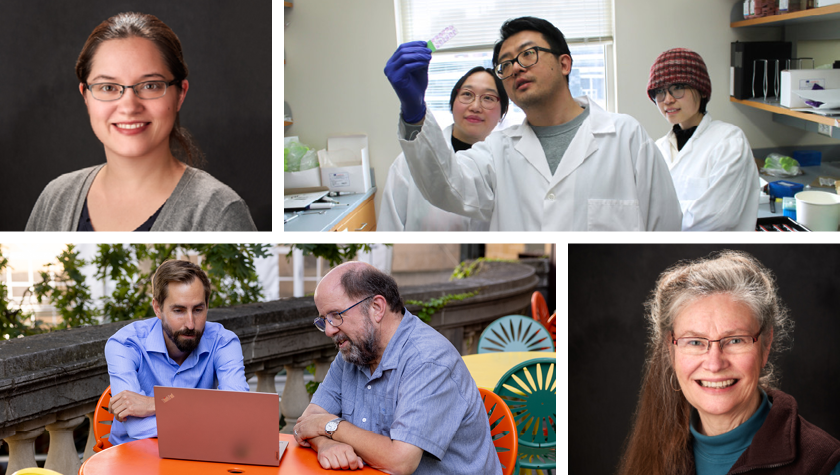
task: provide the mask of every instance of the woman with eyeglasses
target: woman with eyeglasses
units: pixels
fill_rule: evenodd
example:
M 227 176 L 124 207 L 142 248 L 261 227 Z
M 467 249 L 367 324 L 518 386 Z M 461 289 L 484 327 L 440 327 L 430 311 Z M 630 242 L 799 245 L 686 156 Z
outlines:
M 682 261 L 661 274 L 650 298 L 646 303 L 649 337 L 643 382 L 634 422 L 618 472 L 623 475 L 711 475 L 732 473 L 761 474 L 840 474 L 840 441 L 803 419 L 798 413 L 795 398 L 775 388 L 778 383 L 772 360 L 788 341 L 793 324 L 779 296 L 772 272 L 745 252 L 723 251 L 695 261 Z
M 95 28 L 87 40 L 76 63 L 79 90 L 85 102 L 93 131 L 104 146 L 106 163 L 63 175 L 49 183 L 38 199 L 25 229 L 30 231 L 257 231 L 246 204 L 234 191 L 205 172 L 193 167 L 202 164 L 203 157 L 191 136 L 179 123 L 179 113 L 189 89 L 188 69 L 184 60 L 179 39 L 167 25 L 152 15 L 137 13 L 122 13 L 108 19 Z
M 683 212 L 682 231 L 754 231 L 757 217 L 760 184 L 757 170 L 749 143 L 741 129 L 731 124 L 713 120 L 706 112 L 712 89 L 705 63 L 698 53 L 682 48 L 675 48 L 660 54 L 651 68 L 647 89 L 648 96 L 657 106 L 662 115 L 673 126 L 670 131 L 656 142 L 668 165 Z
M 424 199 L 412 177 L 404 155 L 400 154 L 390 168 L 377 222 L 377 231 L 489 231 L 489 222 L 469 218 L 437 208 Z M 453 151 L 467 150 L 474 144 L 485 139 L 501 121 L 508 109 L 509 100 L 502 83 L 490 69 L 478 66 L 465 73 L 455 85 L 450 96 L 450 108 L 455 122 L 444 130 L 444 137 L 451 137 L 447 144 Z

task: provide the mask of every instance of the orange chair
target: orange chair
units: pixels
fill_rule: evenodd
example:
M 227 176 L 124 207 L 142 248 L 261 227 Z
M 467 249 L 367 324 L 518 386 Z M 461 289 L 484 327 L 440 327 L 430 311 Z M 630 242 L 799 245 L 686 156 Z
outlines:
M 546 328 L 549 332 L 551 336 L 556 348 L 556 312 L 550 316 L 547 321 Z
M 111 430 L 111 426 L 114 416 L 108 410 L 111 394 L 110 386 L 108 386 L 98 401 L 94 413 L 92 430 L 97 441 L 92 450 L 97 453 L 112 446 L 109 440 L 109 435 Z
M 532 295 L 531 304 L 532 315 L 533 319 L 539 322 L 545 326 L 550 314 L 545 300 L 539 291 L 535 291 Z
M 491 436 L 503 469 L 503 475 L 511 475 L 514 471 L 516 467 L 518 448 L 518 438 L 514 419 L 510 409 L 498 395 L 484 388 L 478 388 L 487 413 L 491 430 Z

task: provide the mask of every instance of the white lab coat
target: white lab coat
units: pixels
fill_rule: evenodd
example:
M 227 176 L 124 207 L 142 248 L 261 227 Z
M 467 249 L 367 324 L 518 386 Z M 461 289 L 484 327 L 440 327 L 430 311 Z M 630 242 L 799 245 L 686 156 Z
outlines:
M 377 224 L 377 231 L 488 231 L 490 222 L 473 219 L 443 210 L 434 206 L 423 197 L 410 173 L 404 154 L 400 154 L 390 168 L 388 176 L 383 192 Z M 451 124 L 443 132 L 444 137 L 451 137 L 452 133 Z M 447 144 L 452 151 L 451 140 L 446 140 Z
M 673 130 L 656 142 L 670 170 L 683 213 L 682 231 L 755 231 L 760 191 L 758 172 L 749 143 L 741 129 L 736 126 L 720 121 L 714 121 L 706 114 L 692 136 L 679 152 L 677 148 L 676 137 Z
M 453 153 L 446 145 L 446 141 L 431 113 L 427 113 L 422 130 L 411 140 L 405 140 L 405 124 L 401 121 L 399 139 L 413 177 L 424 197 L 437 207 L 466 216 L 490 221 L 490 230 L 517 231 L 533 231 L 680 230 L 681 216 L 679 203 L 666 165 L 653 141 L 636 120 L 627 115 L 608 113 L 584 97 L 574 99 L 581 105 L 590 109 L 589 116 L 582 124 L 552 176 L 540 142 L 527 122 L 492 134 L 469 150 Z

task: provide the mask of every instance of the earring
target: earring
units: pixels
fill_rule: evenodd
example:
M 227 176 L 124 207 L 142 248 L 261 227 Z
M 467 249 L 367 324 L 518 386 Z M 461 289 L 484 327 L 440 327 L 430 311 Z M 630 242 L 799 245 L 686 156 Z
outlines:
M 673 379 L 674 373 L 672 373 L 670 377 L 670 385 L 672 390 L 676 392 L 680 392 L 681 390 L 682 389 L 676 388 L 675 390 L 673 383 Z

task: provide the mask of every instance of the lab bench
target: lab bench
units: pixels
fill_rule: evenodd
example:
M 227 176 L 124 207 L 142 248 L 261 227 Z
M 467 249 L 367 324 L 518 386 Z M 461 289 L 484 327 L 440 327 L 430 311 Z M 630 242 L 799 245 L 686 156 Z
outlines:
M 840 177 L 840 162 L 825 162 L 818 166 L 800 167 L 805 174 L 792 177 L 775 177 L 760 175 L 765 181 L 770 182 L 778 180 L 784 180 L 806 185 L 810 185 L 817 177 L 821 176 Z M 758 218 L 762 218 L 778 216 L 783 216 L 782 203 L 776 202 L 776 213 L 770 211 L 769 199 L 766 195 L 762 194 L 760 199 L 758 211 Z M 812 187 L 811 190 L 835 193 L 835 188 Z
M 307 211 L 303 214 L 284 225 L 284 232 L 306 231 L 376 231 L 376 223 L 374 199 L 376 188 L 374 185 L 367 193 L 333 197 L 340 205 L 330 209 Z M 286 209 L 284 213 L 284 221 L 294 214 Z

